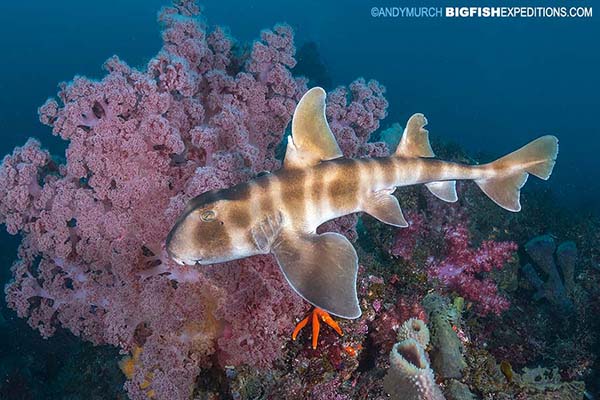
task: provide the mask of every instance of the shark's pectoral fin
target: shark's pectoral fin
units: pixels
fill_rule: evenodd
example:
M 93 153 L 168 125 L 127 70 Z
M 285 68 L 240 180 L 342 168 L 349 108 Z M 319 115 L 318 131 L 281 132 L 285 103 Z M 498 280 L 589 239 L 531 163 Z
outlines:
M 300 168 L 315 165 L 322 161 L 338 158 L 343 155 L 328 124 L 325 113 L 325 104 L 326 95 L 325 91 L 319 87 L 315 87 L 306 92 L 299 102 L 294 112 L 292 123 L 292 136 L 288 140 L 288 145 L 284 161 L 284 168 Z
M 273 245 L 272 250 L 284 275 L 291 286 L 300 296 L 313 305 L 337 316 L 350 319 L 358 318 L 361 314 L 357 296 L 356 285 L 357 272 L 358 268 L 356 252 L 351 243 L 342 235 L 335 233 L 314 234 L 283 232 Z
M 456 188 L 456 181 L 442 181 L 438 182 L 432 182 L 425 184 L 431 193 L 440 199 L 447 202 L 456 202 L 458 199 Z
M 393 190 L 386 189 L 372 193 L 366 201 L 363 207 L 363 211 L 383 222 L 387 224 L 399 227 L 407 227 L 408 224 L 402 212 L 399 204 L 397 198 L 390 194 Z

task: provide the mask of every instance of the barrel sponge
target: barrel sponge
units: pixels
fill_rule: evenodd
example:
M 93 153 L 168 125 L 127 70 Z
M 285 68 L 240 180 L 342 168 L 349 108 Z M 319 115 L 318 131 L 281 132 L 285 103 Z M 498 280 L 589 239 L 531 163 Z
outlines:
M 428 345 L 430 341 L 430 333 L 428 328 L 426 324 L 422 320 L 415 318 L 410 318 L 402 324 L 399 330 L 398 335 L 398 341 L 402 341 L 410 338 L 414 339 L 425 349 Z
M 423 347 L 414 338 L 409 338 L 395 344 L 390 354 L 390 367 L 384 380 L 384 389 L 389 394 L 391 399 L 398 400 L 443 400 L 445 399 L 440 389 L 435 382 L 434 375 Z

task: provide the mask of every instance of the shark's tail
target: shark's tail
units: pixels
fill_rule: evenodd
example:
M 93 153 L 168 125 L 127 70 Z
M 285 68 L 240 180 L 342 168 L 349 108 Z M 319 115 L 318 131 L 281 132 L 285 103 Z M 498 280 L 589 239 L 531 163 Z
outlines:
M 520 189 L 525 183 L 529 175 L 532 174 L 544 180 L 548 179 L 552 172 L 558 152 L 558 139 L 554 136 L 548 135 L 537 139 L 517 150 L 485 166 L 497 172 L 497 176 L 485 179 L 475 180 L 476 184 L 480 187 L 487 196 L 500 206 L 510 211 L 518 212 L 521 208 L 520 201 Z

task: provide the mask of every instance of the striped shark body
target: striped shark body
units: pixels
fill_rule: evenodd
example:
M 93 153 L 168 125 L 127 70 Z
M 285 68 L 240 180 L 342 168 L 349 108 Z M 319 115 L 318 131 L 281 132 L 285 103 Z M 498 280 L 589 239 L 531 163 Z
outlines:
M 167 251 L 176 262 L 187 265 L 219 263 L 260 254 L 273 254 L 289 284 L 303 299 L 332 314 L 351 319 L 361 315 L 356 291 L 357 255 L 351 243 L 344 236 L 334 233 L 316 234 L 317 227 L 328 220 L 356 212 L 365 212 L 385 223 L 399 227 L 408 226 L 397 200 L 392 194 L 397 187 L 424 183 L 432 193 L 442 200 L 452 202 L 457 201 L 456 180 L 472 180 L 497 204 L 510 211 L 520 211 L 519 193 L 529 174 L 548 180 L 558 153 L 558 140 L 553 136 L 543 136 L 514 152 L 491 163 L 482 165 L 466 165 L 433 159 L 434 155 L 429 143 L 426 118 L 421 114 L 415 114 L 409 120 L 397 149 L 391 157 L 354 159 L 344 158 L 327 123 L 325 115 L 325 91 L 314 87 L 304 95 L 296 108 L 292 122 L 292 131 L 282 168 L 230 188 L 203 193 L 190 201 L 167 237 Z

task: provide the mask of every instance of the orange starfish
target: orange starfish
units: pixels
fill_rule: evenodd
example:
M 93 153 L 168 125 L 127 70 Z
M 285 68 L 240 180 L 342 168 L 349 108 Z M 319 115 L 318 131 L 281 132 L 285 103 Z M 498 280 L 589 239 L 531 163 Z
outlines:
M 333 320 L 329 314 L 325 311 L 319 308 L 315 307 L 311 313 L 301 321 L 297 324 L 292 334 L 292 338 L 294 341 L 302 328 L 304 328 L 308 323 L 312 315 L 312 348 L 315 349 L 317 348 L 318 339 L 320 328 L 320 320 L 322 321 L 331 327 L 341 336 L 343 336 L 343 333 L 337 322 Z

